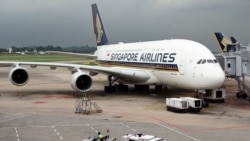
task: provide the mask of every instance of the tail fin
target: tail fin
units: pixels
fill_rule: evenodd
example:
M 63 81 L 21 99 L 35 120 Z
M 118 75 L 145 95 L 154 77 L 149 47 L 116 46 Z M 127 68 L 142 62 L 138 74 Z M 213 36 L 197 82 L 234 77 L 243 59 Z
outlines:
M 234 42 L 235 44 L 240 42 L 234 37 L 232 35 L 230 38 L 233 44 Z
M 230 36 L 230 40 L 231 38 L 232 43 L 237 44 L 238 44 L 240 48 L 249 48 L 250 46 L 250 41 L 249 44 L 246 46 L 242 45 L 238 39 L 233 36 Z
M 229 40 L 226 36 L 219 32 L 215 32 L 214 34 L 217 41 L 219 45 L 221 52 L 227 52 L 228 49 L 227 48 L 228 45 L 233 43 L 230 41 L 232 40 Z
M 94 33 L 96 36 L 96 40 L 97 46 L 107 45 L 108 43 L 108 42 L 104 28 L 102 22 L 98 9 L 96 4 L 93 4 L 91 5 L 92 9 L 92 13 L 93 23 Z

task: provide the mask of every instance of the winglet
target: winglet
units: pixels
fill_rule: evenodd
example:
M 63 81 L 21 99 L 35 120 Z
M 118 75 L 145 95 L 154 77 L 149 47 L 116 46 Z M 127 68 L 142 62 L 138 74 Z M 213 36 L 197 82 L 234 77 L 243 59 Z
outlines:
M 96 36 L 96 40 L 97 46 L 107 45 L 108 43 L 108 42 L 104 28 L 102 22 L 98 9 L 96 4 L 93 4 L 91 5 L 92 9 L 92 13 L 93 23 L 94 33 Z
M 226 36 L 219 32 L 215 32 L 214 34 L 217 42 L 218 42 L 221 52 L 227 52 L 227 45 L 232 44 L 232 43 Z

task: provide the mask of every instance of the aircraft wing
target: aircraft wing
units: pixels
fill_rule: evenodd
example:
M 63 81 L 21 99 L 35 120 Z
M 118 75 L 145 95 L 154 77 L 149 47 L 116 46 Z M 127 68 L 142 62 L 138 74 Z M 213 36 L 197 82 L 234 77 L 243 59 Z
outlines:
M 70 81 L 71 85 L 77 83 L 79 78 L 84 79 L 79 82 L 80 83 L 90 83 L 88 87 L 89 89 L 92 84 L 92 80 L 90 76 L 90 75 L 94 75 L 99 73 L 107 75 L 110 75 L 116 78 L 118 78 L 126 82 L 138 83 L 145 82 L 149 79 L 150 79 L 150 76 L 146 71 L 134 69 L 129 68 L 131 69 L 120 67 L 110 67 L 100 66 L 82 65 L 74 64 L 60 63 L 34 62 L 18 62 L 4 61 L 0 61 L 0 67 L 13 67 L 9 74 L 12 84 L 19 86 L 25 85 L 27 83 L 28 79 L 28 73 L 26 69 L 23 67 L 28 67 L 35 68 L 39 66 L 46 66 L 50 68 L 51 69 L 62 68 L 66 68 L 72 72 L 71 80 Z M 79 91 L 83 91 L 81 90 L 83 89 L 72 87 Z M 87 88 L 83 90 L 88 90 Z
M 13 67 L 26 66 L 30 66 L 31 68 L 35 68 L 38 66 L 47 66 L 51 68 L 51 69 L 55 69 L 58 67 L 64 68 L 68 68 L 70 70 L 75 70 L 77 69 L 90 72 L 100 73 L 108 75 L 113 75 L 115 76 L 124 78 L 127 77 L 135 79 L 140 78 L 148 79 L 149 77 L 149 75 L 144 71 L 135 69 L 131 69 L 120 67 L 108 67 L 100 66 L 82 65 L 74 64 L 58 63 L 50 62 L 52 63 L 34 62 L 18 62 L 4 61 L 0 61 L 0 67 Z
M 47 51 L 47 53 L 52 54 L 59 54 L 73 56 L 77 56 L 91 59 L 96 59 L 97 56 L 96 55 L 88 54 L 77 53 L 67 52 L 53 51 Z
M 36 68 L 37 66 L 41 66 L 56 67 L 61 67 L 70 68 L 74 68 L 74 65 L 72 64 L 56 63 L 51 63 L 35 62 L 16 62 L 12 61 L 14 62 L 10 61 L 0 61 L 0 67 L 13 67 L 26 66 L 30 66 L 32 68 Z
M 146 82 L 149 78 L 150 80 L 150 76 L 146 71 L 135 69 L 120 67 L 112 67 L 94 66 L 80 65 L 79 68 L 85 70 L 89 71 L 90 72 L 100 73 L 108 75 L 111 75 L 124 81 L 126 81 L 132 83 L 139 83 Z

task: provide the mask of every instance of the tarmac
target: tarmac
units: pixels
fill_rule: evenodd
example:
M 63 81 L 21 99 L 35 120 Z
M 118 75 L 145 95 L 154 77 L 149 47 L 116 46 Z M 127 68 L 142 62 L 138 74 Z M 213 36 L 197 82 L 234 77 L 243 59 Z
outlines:
M 227 80 L 225 84 L 227 93 L 227 97 L 224 103 L 210 103 L 209 108 L 203 108 L 200 113 L 177 113 L 166 111 L 165 98 L 170 97 L 188 96 L 193 95 L 193 91 L 177 90 L 171 89 L 159 95 L 152 92 L 144 93 L 138 93 L 131 91 L 128 93 L 104 94 L 103 87 L 106 83 L 106 76 L 100 75 L 93 77 L 94 84 L 91 91 L 87 93 L 103 110 L 100 114 L 93 111 L 89 114 L 75 114 L 75 103 L 81 93 L 75 93 L 70 86 L 69 79 L 71 74 L 68 70 L 62 69 L 51 70 L 45 67 L 39 67 L 36 69 L 27 69 L 30 73 L 30 81 L 26 86 L 18 87 L 12 85 L 8 79 L 9 68 L 1 68 L 0 73 L 0 140 L 7 141 L 79 141 L 96 136 L 99 130 L 103 135 L 109 134 L 111 138 L 115 138 L 119 141 L 123 135 L 140 133 L 154 135 L 172 141 L 220 141 L 224 140 L 229 141 L 233 141 L 238 140 L 245 141 L 249 140 L 250 124 L 250 105 L 248 100 L 236 99 L 235 94 L 238 88 L 234 80 Z

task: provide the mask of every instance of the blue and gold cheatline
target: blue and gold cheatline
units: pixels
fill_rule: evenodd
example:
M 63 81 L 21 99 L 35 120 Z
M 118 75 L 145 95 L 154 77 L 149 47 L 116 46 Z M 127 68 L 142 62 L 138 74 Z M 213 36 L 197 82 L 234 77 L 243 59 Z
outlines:
M 138 62 L 134 62 L 118 61 L 105 61 L 101 60 L 103 61 L 97 61 L 101 64 L 99 65 L 112 66 L 122 66 L 127 67 L 142 68 L 153 69 L 162 70 L 173 71 L 178 72 L 179 71 L 178 69 L 178 65 L 176 64 L 170 64 L 158 63 L 154 63 Z

